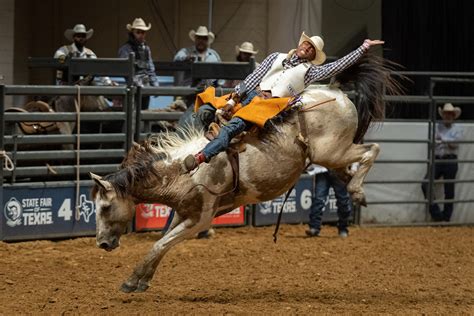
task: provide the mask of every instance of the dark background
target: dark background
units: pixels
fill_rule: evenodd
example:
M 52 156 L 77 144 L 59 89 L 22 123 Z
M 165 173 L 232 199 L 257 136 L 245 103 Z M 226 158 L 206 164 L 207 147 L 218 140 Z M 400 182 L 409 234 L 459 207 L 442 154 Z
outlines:
M 386 42 L 384 50 L 384 57 L 403 65 L 407 70 L 414 71 L 474 72 L 474 21 L 474 1 L 448 0 L 431 1 L 427 0 L 404 0 L 390 1 L 384 0 L 382 4 L 382 37 Z M 428 118 L 428 106 L 421 104 L 402 104 L 398 103 L 387 116 L 399 118 Z M 474 96 L 474 83 L 466 84 L 441 83 L 436 86 L 435 95 L 453 95 Z M 407 94 L 428 94 L 428 79 L 411 77 L 413 84 L 405 84 Z M 474 120 L 474 101 L 473 104 L 453 104 L 462 108 L 461 120 Z

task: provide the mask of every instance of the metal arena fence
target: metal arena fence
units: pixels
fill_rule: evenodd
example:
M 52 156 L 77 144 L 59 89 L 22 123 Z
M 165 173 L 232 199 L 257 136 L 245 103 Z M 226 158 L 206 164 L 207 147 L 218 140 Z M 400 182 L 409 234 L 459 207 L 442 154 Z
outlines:
M 457 204 L 474 202 L 472 198 L 456 199 L 435 199 L 434 188 L 436 184 L 455 183 L 474 183 L 474 179 L 434 179 L 434 169 L 436 164 L 443 164 L 456 162 L 459 164 L 472 164 L 474 160 L 470 159 L 437 159 L 435 153 L 436 142 L 435 138 L 435 134 L 437 119 L 437 108 L 445 103 L 470 105 L 474 104 L 474 96 L 454 96 L 436 95 L 436 87 L 441 83 L 470 84 L 474 84 L 474 73 L 446 72 L 406 72 L 395 73 L 394 75 L 402 75 L 410 77 L 423 77 L 429 84 L 429 89 L 427 95 L 414 95 L 386 96 L 386 100 L 395 105 L 402 103 L 421 104 L 425 105 L 429 109 L 427 118 L 423 120 L 410 120 L 410 122 L 428 123 L 428 138 L 424 139 L 417 139 L 397 138 L 383 139 L 367 138 L 363 140 L 366 142 L 374 142 L 382 144 L 386 143 L 399 144 L 425 144 L 427 147 L 427 155 L 426 159 L 411 160 L 403 159 L 377 159 L 375 164 L 418 164 L 427 168 L 427 178 L 418 180 L 408 180 L 399 179 L 395 180 L 387 179 L 365 181 L 366 184 L 391 185 L 389 184 L 420 184 L 427 183 L 427 199 L 413 200 L 368 200 L 368 205 L 399 204 L 424 204 L 426 207 L 426 222 L 417 224 L 431 224 L 429 212 L 429 207 L 434 203 L 452 203 Z M 474 140 L 463 139 L 452 143 L 465 144 L 473 144 Z M 405 120 L 386 120 L 399 122 Z
M 71 60 L 68 66 L 70 76 L 90 74 L 104 76 L 120 75 L 126 78 L 126 86 L 111 87 L 99 86 L 22 86 L 10 85 L 0 86 L 0 146 L 15 165 L 12 171 L 1 168 L 0 193 L 4 214 L 0 228 L 0 239 L 9 240 L 61 237 L 94 234 L 93 206 L 88 198 L 88 190 L 92 183 L 87 176 L 89 172 L 107 174 L 116 171 L 125 154 L 131 147 L 133 141 L 140 141 L 152 132 L 150 123 L 158 121 L 177 121 L 183 113 L 140 111 L 142 96 L 184 96 L 195 95 L 200 90 L 190 87 L 135 87 L 131 79 L 133 75 L 133 55 L 128 59 L 106 59 L 103 64 L 99 58 L 91 63 L 83 60 Z M 413 163 L 426 165 L 429 171 L 427 179 L 415 180 L 381 180 L 365 181 L 369 184 L 385 185 L 409 183 L 429 183 L 428 198 L 424 200 L 390 200 L 368 201 L 369 205 L 382 204 L 405 204 L 409 203 L 426 204 L 426 213 L 432 202 L 473 203 L 472 199 L 434 200 L 433 188 L 435 183 L 473 183 L 474 179 L 456 180 L 434 180 L 433 175 L 434 164 L 447 162 L 437 160 L 434 155 L 436 112 L 437 105 L 446 102 L 469 104 L 474 102 L 474 97 L 437 96 L 433 93 L 437 83 L 446 82 L 474 83 L 474 73 L 431 73 L 403 72 L 408 76 L 423 76 L 430 79 L 430 95 L 386 96 L 388 102 L 423 103 L 430 107 L 430 117 L 423 121 L 429 124 L 429 139 L 365 139 L 365 142 L 392 143 L 419 143 L 428 145 L 428 158 L 421 160 L 377 160 L 375 164 L 396 163 Z M 33 96 L 79 95 L 122 97 L 122 108 L 109 112 L 53 113 L 16 113 L 6 112 L 6 96 L 18 95 Z M 98 126 L 98 132 L 90 133 L 23 135 L 17 128 L 19 122 L 60 122 L 91 123 Z M 195 66 L 179 64 L 176 69 L 190 71 L 190 67 L 195 67 L 193 78 L 243 79 L 253 69 L 253 65 L 239 63 L 203 64 Z M 283 222 L 298 223 L 306 221 L 311 195 L 313 178 L 304 174 L 290 197 L 294 202 L 283 217 Z M 281 205 L 281 199 L 249 207 L 239 219 L 238 224 L 268 225 L 276 221 L 275 205 Z M 66 67 L 54 60 L 42 60 L 36 65 L 51 67 Z M 174 71 L 172 63 L 163 63 L 161 69 L 168 73 Z M 357 100 L 357 91 L 347 92 L 353 100 Z M 155 206 L 153 216 L 164 210 Z M 360 222 L 360 209 L 355 215 L 355 221 Z M 218 93 L 228 93 L 231 89 L 218 89 Z M 472 163 L 474 160 L 458 160 L 458 163 Z M 474 141 L 463 140 L 458 143 L 470 144 Z M 233 225 L 224 220 L 216 224 Z M 0 156 L 2 167 L 6 156 Z M 331 209 L 333 221 L 335 217 L 335 210 Z M 144 214 L 151 217 L 149 208 Z M 6 126 L 13 127 L 6 133 Z M 157 65 L 158 74 L 161 66 Z M 54 198 L 59 195 L 57 203 Z M 65 144 L 73 148 L 65 148 Z

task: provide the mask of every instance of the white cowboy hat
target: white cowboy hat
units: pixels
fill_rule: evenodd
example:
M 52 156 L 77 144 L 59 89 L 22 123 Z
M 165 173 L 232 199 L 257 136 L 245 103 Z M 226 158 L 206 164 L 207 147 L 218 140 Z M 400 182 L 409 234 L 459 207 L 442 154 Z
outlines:
M 144 30 L 142 31 L 147 31 L 151 29 L 151 23 L 148 24 L 148 27 L 145 22 L 142 18 L 135 18 L 132 24 L 127 24 L 126 27 L 128 31 L 132 31 L 133 29 Z
M 303 32 L 301 36 L 299 41 L 298 46 L 302 44 L 302 43 L 306 41 L 310 43 L 314 48 L 316 50 L 316 54 L 315 59 L 309 61 L 313 64 L 318 65 L 323 64 L 326 59 L 326 54 L 323 52 L 324 42 L 321 37 L 317 36 L 310 37 L 308 36 Z M 295 49 L 294 49 L 290 51 L 288 55 L 290 56 L 297 50 Z
M 86 34 L 86 38 L 87 40 L 91 38 L 93 34 L 94 30 L 92 28 L 87 31 L 85 25 L 81 24 L 77 24 L 71 29 L 66 29 L 64 33 L 65 38 L 69 40 L 69 41 L 73 41 L 73 38 L 75 34 Z
M 209 32 L 206 26 L 199 26 L 195 32 L 195 30 L 191 30 L 189 33 L 189 36 L 192 41 L 195 42 L 195 37 L 198 36 L 208 37 L 208 43 L 211 44 L 214 40 L 215 39 L 215 35 L 211 32 Z
M 239 54 L 239 52 L 249 53 L 253 55 L 257 54 L 258 53 L 258 49 L 257 51 L 254 51 L 254 47 L 252 43 L 250 42 L 244 42 L 239 46 L 235 46 L 236 50 L 236 53 Z
M 443 117 L 444 113 L 447 112 L 454 112 L 455 116 L 454 119 L 457 119 L 461 114 L 461 110 L 459 107 L 455 107 L 450 103 L 445 103 L 443 107 L 444 108 L 438 107 L 438 111 L 440 116 Z

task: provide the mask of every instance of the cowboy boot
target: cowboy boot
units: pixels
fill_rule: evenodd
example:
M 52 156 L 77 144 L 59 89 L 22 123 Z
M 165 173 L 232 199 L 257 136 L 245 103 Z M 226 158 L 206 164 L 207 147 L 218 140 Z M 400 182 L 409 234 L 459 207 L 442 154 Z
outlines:
M 183 168 L 185 172 L 186 173 L 187 173 L 193 170 L 199 166 L 202 163 L 206 161 L 206 159 L 203 153 L 201 152 L 198 153 L 194 155 L 189 155 L 184 159 L 183 164 Z

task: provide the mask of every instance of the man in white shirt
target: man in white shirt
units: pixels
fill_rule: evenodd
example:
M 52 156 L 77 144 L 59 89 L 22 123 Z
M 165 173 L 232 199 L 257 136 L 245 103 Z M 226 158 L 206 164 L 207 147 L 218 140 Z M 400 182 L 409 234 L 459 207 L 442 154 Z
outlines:
M 62 46 L 55 52 L 54 57 L 61 60 L 72 57 L 81 58 L 97 58 L 96 54 L 90 49 L 85 46 L 86 42 L 93 36 L 94 30 L 92 29 L 86 30 L 85 25 L 81 24 L 77 24 L 71 29 L 66 29 L 64 33 L 65 38 L 71 42 L 71 44 Z M 57 69 L 56 82 L 59 85 L 67 85 L 68 83 L 67 73 Z M 112 83 L 109 77 L 102 77 L 101 82 L 105 85 L 111 85 Z
M 442 108 L 437 109 L 443 121 L 436 124 L 435 141 L 435 160 L 457 160 L 459 144 L 455 142 L 462 139 L 462 129 L 453 122 L 461 115 L 461 108 L 455 107 L 450 103 L 446 103 Z M 458 167 L 457 161 L 451 162 L 441 162 L 434 163 L 434 180 L 438 179 L 442 177 L 446 180 L 451 180 L 456 178 Z M 434 203 L 430 206 L 430 213 L 434 221 L 450 221 L 453 210 L 453 203 L 444 203 L 444 209 L 442 212 L 438 204 Z M 444 189 L 445 195 L 444 199 L 449 200 L 455 198 L 455 183 L 444 183 Z M 422 188 L 425 198 L 427 197 L 427 191 L 428 183 L 423 183 Z M 424 178 L 428 178 L 428 173 Z

